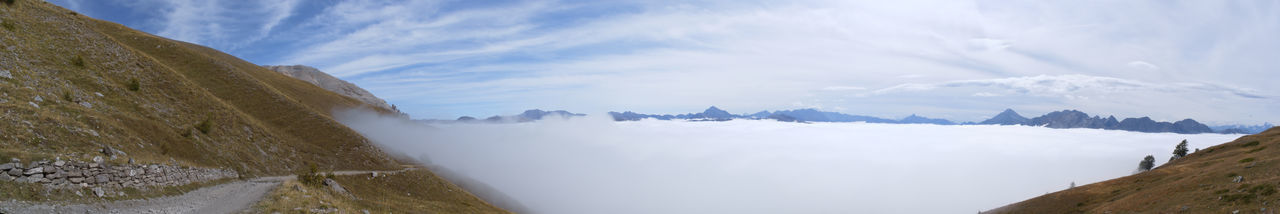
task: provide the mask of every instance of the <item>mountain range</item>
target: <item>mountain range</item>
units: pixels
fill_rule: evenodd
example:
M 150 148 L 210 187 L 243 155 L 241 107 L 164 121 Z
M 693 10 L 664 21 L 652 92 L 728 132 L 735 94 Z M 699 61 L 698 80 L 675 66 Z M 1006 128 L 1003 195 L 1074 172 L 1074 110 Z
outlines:
M 989 119 L 976 123 L 970 122 L 958 123 L 943 119 L 929 118 L 913 114 L 901 119 L 891 119 L 869 116 L 822 111 L 810 108 L 790 110 L 762 111 L 750 114 L 732 114 L 713 105 L 702 112 L 673 115 L 665 114 L 645 114 L 628 111 L 607 113 L 616 121 L 633 121 L 649 118 L 660 120 L 726 121 L 736 119 L 769 119 L 788 122 L 853 122 L 907 124 L 968 125 L 1015 125 L 1038 126 L 1052 128 L 1083 128 L 1134 131 L 1138 132 L 1159 133 L 1165 132 L 1186 134 L 1209 133 L 1248 134 L 1258 133 L 1273 126 L 1269 124 L 1257 126 L 1221 126 L 1213 128 L 1192 119 L 1186 119 L 1174 122 L 1166 122 L 1156 121 L 1148 117 L 1118 119 L 1113 116 L 1103 117 L 1095 116 L 1076 110 L 1066 110 L 1051 112 L 1041 116 L 1030 118 L 1022 116 L 1012 109 L 1007 109 Z

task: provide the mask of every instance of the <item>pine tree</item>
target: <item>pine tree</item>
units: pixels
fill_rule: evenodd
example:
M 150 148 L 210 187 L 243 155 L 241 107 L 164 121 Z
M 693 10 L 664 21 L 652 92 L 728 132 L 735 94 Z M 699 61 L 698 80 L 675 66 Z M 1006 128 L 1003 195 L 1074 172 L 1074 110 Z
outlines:
M 1188 141 L 1184 139 L 1181 143 L 1177 144 L 1174 151 L 1173 150 L 1173 155 L 1170 160 L 1171 161 L 1186 156 L 1188 151 L 1187 142 Z
M 1153 156 L 1152 155 L 1148 155 L 1141 161 L 1138 168 L 1139 172 L 1143 172 L 1151 170 L 1154 166 L 1154 162 L 1155 160 Z

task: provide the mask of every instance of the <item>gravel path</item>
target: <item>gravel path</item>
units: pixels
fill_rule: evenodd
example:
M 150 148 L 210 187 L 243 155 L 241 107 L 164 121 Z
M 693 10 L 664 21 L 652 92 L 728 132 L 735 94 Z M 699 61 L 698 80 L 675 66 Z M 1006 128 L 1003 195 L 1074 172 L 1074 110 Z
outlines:
M 242 213 L 252 211 L 248 209 L 260 200 L 268 193 L 284 181 L 296 179 L 296 176 L 258 177 L 251 180 L 233 182 L 199 189 L 180 195 L 146 199 L 141 199 L 82 204 L 38 203 L 15 201 L 0 201 L 0 213 L 166 213 Z M 333 173 L 339 175 L 352 175 L 376 172 L 381 173 L 396 173 L 414 169 L 410 168 L 396 171 L 339 171 Z

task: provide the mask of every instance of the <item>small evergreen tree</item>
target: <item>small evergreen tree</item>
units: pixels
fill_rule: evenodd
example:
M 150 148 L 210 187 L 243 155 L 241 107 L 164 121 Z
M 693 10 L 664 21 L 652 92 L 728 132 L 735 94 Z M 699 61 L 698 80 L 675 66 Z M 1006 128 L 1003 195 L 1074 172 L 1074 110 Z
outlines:
M 1170 160 L 1172 161 L 1172 160 L 1180 158 L 1186 156 L 1188 152 L 1187 142 L 1188 141 L 1184 139 L 1181 143 L 1177 144 L 1174 151 L 1173 150 L 1173 155 Z
M 1151 170 L 1154 166 L 1154 162 L 1155 160 L 1153 156 L 1152 155 L 1148 155 L 1141 161 L 1138 168 L 1139 172 L 1143 172 Z

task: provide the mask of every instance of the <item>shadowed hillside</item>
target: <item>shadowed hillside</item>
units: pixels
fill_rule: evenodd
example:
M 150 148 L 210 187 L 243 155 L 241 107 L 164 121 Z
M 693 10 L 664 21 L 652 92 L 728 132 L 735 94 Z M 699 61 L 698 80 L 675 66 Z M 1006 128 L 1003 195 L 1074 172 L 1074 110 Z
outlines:
M 1280 167 L 1280 129 L 1273 128 L 1260 134 L 1245 136 L 1231 142 L 1203 149 L 1146 172 L 1055 192 L 992 210 L 986 213 L 1230 213 L 1237 210 L 1247 213 L 1271 212 L 1280 207 L 1280 194 L 1276 194 L 1280 179 L 1276 172 Z M 1139 157 L 1135 157 L 1133 163 L 1136 167 Z

